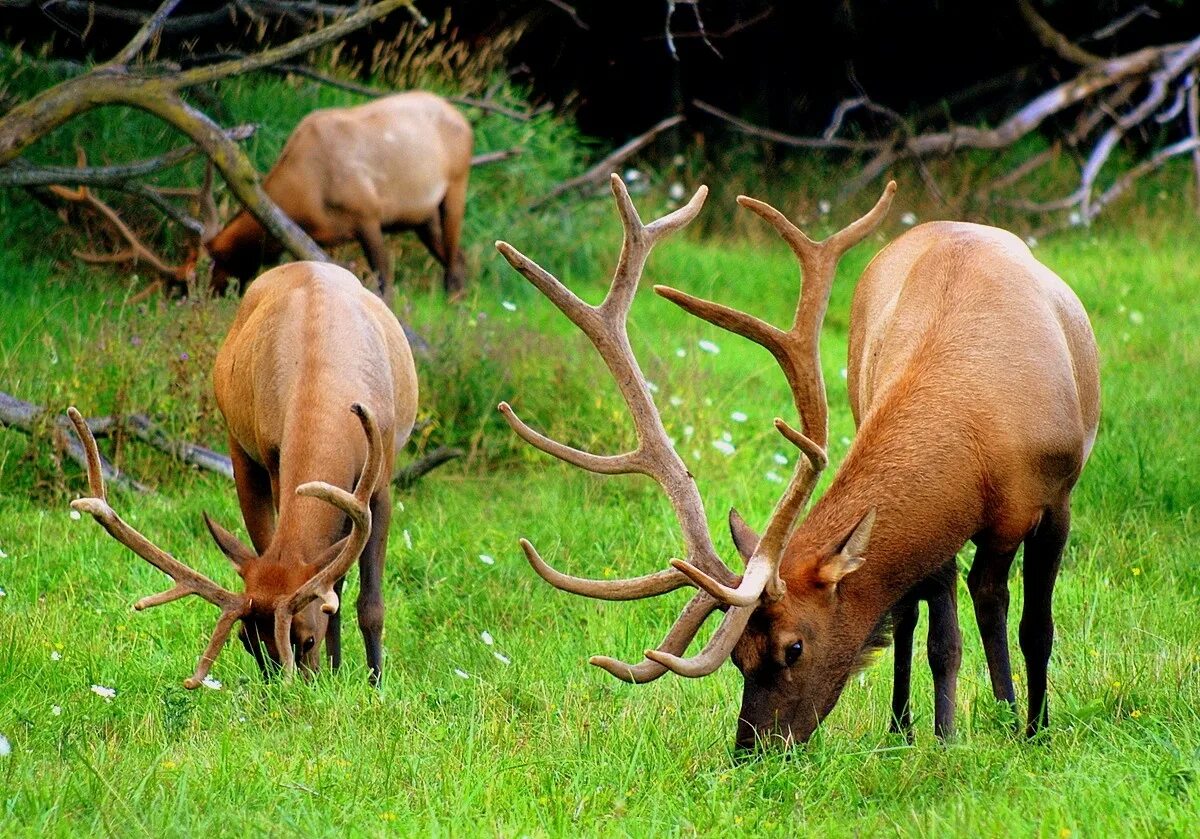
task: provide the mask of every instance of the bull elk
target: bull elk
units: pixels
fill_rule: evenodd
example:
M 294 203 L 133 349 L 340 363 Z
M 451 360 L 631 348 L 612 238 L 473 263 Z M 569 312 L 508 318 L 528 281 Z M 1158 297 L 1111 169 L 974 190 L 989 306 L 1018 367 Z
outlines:
M 245 584 L 242 593 L 230 591 L 170 556 L 123 521 L 108 504 L 95 442 L 80 414 L 71 408 L 70 416 L 88 451 L 91 496 L 73 501 L 73 508 L 90 514 L 116 539 L 176 581 L 170 590 L 138 600 L 135 609 L 157 606 L 193 594 L 222 610 L 213 635 L 186 687 L 195 689 L 206 676 L 236 622 L 241 621 L 240 638 L 266 677 L 277 667 L 290 676 L 298 656 L 305 673 L 319 670 L 321 641 L 325 641 L 332 668 L 340 666 L 340 595 L 343 577 L 357 559 L 361 570 L 357 612 L 373 683 L 381 677 L 383 606 L 381 585 L 390 516 L 390 481 L 394 452 L 407 440 L 415 420 L 418 386 L 411 352 L 395 315 L 348 271 L 330 264 L 296 262 L 267 271 L 250 287 L 218 354 L 213 375 L 218 404 L 227 424 L 239 502 L 252 548 L 205 515 L 208 529 Z
M 352 107 L 317 110 L 307 115 L 290 135 L 279 158 L 264 180 L 264 190 L 281 209 L 323 247 L 358 241 L 386 299 L 391 299 L 392 262 L 383 237 L 386 231 L 413 230 L 443 268 L 446 293 L 461 295 L 465 279 L 465 262 L 460 246 L 473 144 L 471 125 L 447 100 L 428 92 L 410 91 Z M 230 275 L 244 284 L 253 278 L 264 261 L 279 257 L 281 246 L 245 209 L 218 231 L 212 218 L 202 241 L 213 260 L 212 286 L 217 293 L 225 292 Z
M 1069 527 L 1069 497 L 1096 437 L 1099 399 L 1096 347 L 1085 312 L 1071 290 L 1009 233 L 978 225 L 941 222 L 917 226 L 877 254 L 858 284 L 851 317 L 849 385 L 858 434 L 827 491 L 799 526 L 797 520 L 825 466 L 828 410 L 817 343 L 839 258 L 876 228 L 891 205 L 894 183 L 867 215 L 820 243 L 811 241 L 770 205 L 741 196 L 738 202 L 771 223 L 798 256 L 803 281 L 793 324 L 786 332 L 736 310 L 659 285 L 654 290 L 690 313 L 765 346 L 784 370 L 804 431 L 777 419 L 774 425 L 802 454 L 760 538 L 731 510 L 730 526 L 746 570 L 736 576 L 715 551 L 696 484 L 672 446 L 628 341 L 626 319 L 643 268 L 653 244 L 694 219 L 706 198 L 703 186 L 685 207 L 644 226 L 621 183 L 614 175 L 612 185 L 624 227 L 624 246 L 609 293 L 599 306 L 588 306 L 546 271 L 504 242 L 496 244 L 504 257 L 590 338 L 613 376 L 634 420 L 638 442 L 632 453 L 598 456 L 555 442 L 525 425 L 505 402 L 499 408 L 516 433 L 538 449 L 595 473 L 644 473 L 662 485 L 679 520 L 687 556 L 662 571 L 634 579 L 603 581 L 568 576 L 547 565 L 527 539 L 520 542 L 535 572 L 560 590 L 604 600 L 629 600 L 655 596 L 689 585 L 698 588 L 660 645 L 635 665 L 598 655 L 590 661 L 625 682 L 646 683 L 670 671 L 693 678 L 710 674 L 731 656 L 745 681 L 735 744 L 748 749 L 760 741 L 804 742 L 833 708 L 850 674 L 886 641 L 890 616 L 896 614 L 903 656 L 910 656 L 915 600 L 930 599 L 938 733 L 951 731 L 960 651 L 954 602 L 955 554 L 970 539 L 978 548 L 968 579 L 997 699 L 1015 704 L 1006 640 L 1007 574 L 1019 544 L 1025 543 L 1025 603 L 1019 641 L 1028 667 L 1030 735 L 1047 723 L 1046 676 L 1053 633 L 1051 594 Z M 699 654 L 685 658 L 686 649 L 710 613 L 724 610 L 721 624 Z M 902 727 L 907 724 L 907 661 L 898 660 L 893 711 Z

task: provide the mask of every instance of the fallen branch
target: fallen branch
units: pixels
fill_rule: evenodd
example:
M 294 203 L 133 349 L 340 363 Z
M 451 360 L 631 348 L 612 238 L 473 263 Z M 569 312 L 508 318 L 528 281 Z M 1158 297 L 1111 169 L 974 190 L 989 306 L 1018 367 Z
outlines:
M 471 166 L 474 167 L 486 165 L 510 159 L 521 154 L 523 150 L 517 146 L 513 148 L 483 153 L 475 155 L 471 158 Z
M 681 115 L 674 115 L 661 121 L 642 134 L 632 139 L 601 160 L 582 174 L 559 184 L 542 197 L 537 199 L 530 205 L 530 209 L 536 209 L 563 194 L 578 189 L 590 186 L 596 186 L 606 180 L 611 172 L 629 158 L 647 146 L 663 132 L 681 123 L 685 118 Z
M 462 449 L 441 446 L 414 461 L 407 466 L 399 470 L 394 477 L 392 483 L 401 488 L 409 488 L 425 475 L 434 469 L 452 460 L 462 457 L 465 453 Z
M 836 149 L 852 151 L 876 151 L 889 145 L 889 141 L 856 141 L 833 137 L 805 137 L 792 135 L 755 125 L 701 100 L 693 100 L 691 104 L 699 110 L 709 114 L 729 124 L 742 133 L 783 145 L 799 148 L 822 149 Z

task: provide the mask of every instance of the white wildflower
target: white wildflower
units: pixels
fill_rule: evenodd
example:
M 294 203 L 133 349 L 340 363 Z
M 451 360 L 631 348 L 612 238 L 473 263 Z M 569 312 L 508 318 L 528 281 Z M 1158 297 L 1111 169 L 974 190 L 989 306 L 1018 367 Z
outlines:
M 0 733 L 0 757 L 8 757 L 11 753 L 11 746 L 9 741 L 6 736 Z
M 62 654 L 56 650 L 51 652 L 50 656 L 50 660 L 56 662 L 62 660 Z
M 740 423 L 745 423 L 748 419 L 747 414 L 741 411 L 735 411 L 731 413 L 730 418 L 734 421 Z
M 710 354 L 717 354 L 720 352 L 720 348 L 713 342 L 707 339 L 703 339 L 698 342 L 699 349 Z
M 841 442 L 843 446 L 849 446 L 852 440 L 847 436 L 841 437 Z
M 397 511 L 402 512 L 405 510 L 405 506 L 402 500 L 397 500 L 395 505 Z
M 405 528 L 402 532 L 402 536 L 406 546 L 406 548 L 411 550 L 413 546 L 412 538 L 409 530 Z
M 1129 319 L 1132 324 L 1139 326 L 1143 324 L 1145 319 L 1143 313 L 1137 310 L 1131 310 L 1129 313 Z
M 495 561 L 493 557 L 489 555 L 485 554 L 480 554 L 478 558 L 483 564 L 488 565 L 494 565 Z
M 679 182 L 675 182 L 670 185 L 668 192 L 669 198 L 675 201 L 679 201 L 683 199 L 686 193 L 686 190 L 683 184 Z
M 649 380 L 645 380 L 646 385 L 648 390 L 652 393 L 659 393 L 659 388 L 656 384 Z
M 676 167 L 682 167 L 686 164 L 686 160 L 683 154 L 676 154 L 672 159 L 672 164 Z
M 732 455 L 735 451 L 735 448 L 733 444 L 724 440 L 719 439 L 712 442 L 712 446 L 728 456 Z
M 202 685 L 207 688 L 213 690 L 221 690 L 223 687 L 222 683 L 218 680 L 210 676 L 206 676 L 202 682 Z
M 470 674 L 463 670 L 456 667 L 453 672 L 458 677 L 465 680 L 470 679 Z
M 57 705 L 53 705 L 51 709 L 51 714 L 54 716 L 59 716 L 62 714 L 62 710 L 61 706 Z
M 624 181 L 629 184 L 631 184 L 641 179 L 642 175 L 639 171 L 633 168 L 628 168 L 624 174 Z
M 828 215 L 832 208 L 831 202 L 825 199 L 818 200 L 817 209 L 821 215 Z
M 670 404 L 674 407 L 681 407 L 684 403 L 683 398 L 677 395 L 672 395 L 668 400 Z
M 1069 213 L 1069 225 L 1075 227 L 1082 225 L 1083 221 L 1082 214 L 1076 210 Z
M 0 587 L 0 598 L 6 597 L 7 595 L 6 590 L 2 587 Z
M 1038 247 L 1038 241 L 1036 237 L 1032 236 L 1029 236 L 1024 240 L 1028 247 L 1032 249 Z
M 727 431 L 723 431 L 721 435 L 721 439 L 726 442 L 731 444 L 733 439 L 731 433 Z
M 675 349 L 675 355 L 680 358 L 684 358 L 687 354 L 685 349 L 681 347 Z
M 676 440 L 673 436 L 668 436 L 667 439 L 668 443 L 673 450 L 676 446 Z
M 789 461 L 787 457 L 783 453 L 776 452 L 773 456 L 774 462 L 779 465 L 787 465 Z
M 702 453 L 700 449 L 697 448 L 692 450 L 692 456 L 694 460 L 702 460 Z
M 765 475 L 766 480 L 772 483 L 783 483 L 784 479 L 774 470 L 768 470 Z
M 695 431 L 694 426 L 690 425 L 685 425 L 683 429 L 683 433 L 684 437 L 690 439 L 694 435 Z
M 848 377 L 848 369 L 844 367 L 840 369 L 840 377 L 845 381 Z
M 93 693 L 110 702 L 116 695 L 115 689 L 96 684 L 92 684 L 90 689 Z
M 8 558 L 8 554 L 1 548 L 0 549 L 0 559 Z
M 508 300 L 504 300 L 501 304 L 504 309 L 510 312 L 514 312 L 518 310 L 516 304 Z
M 503 654 L 499 652 L 494 652 L 493 654 L 496 659 L 505 665 L 510 665 L 511 661 L 508 657 Z
M 77 521 L 81 519 L 81 515 L 79 511 L 75 510 L 71 510 L 69 514 L 70 519 Z
M 917 222 L 917 217 L 914 212 L 909 211 L 902 214 L 900 218 L 901 223 L 906 226 L 914 226 Z
M 494 646 L 494 638 L 489 632 L 485 630 L 480 633 L 480 637 L 483 643 L 488 646 Z

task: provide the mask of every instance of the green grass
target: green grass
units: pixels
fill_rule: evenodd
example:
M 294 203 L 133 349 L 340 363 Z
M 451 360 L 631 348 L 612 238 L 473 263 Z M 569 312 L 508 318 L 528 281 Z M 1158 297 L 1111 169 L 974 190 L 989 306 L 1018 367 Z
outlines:
M 929 672 L 915 667 L 916 744 L 886 734 L 891 653 L 853 681 L 812 744 L 790 756 L 735 763 L 730 751 L 741 680 L 732 666 L 698 682 L 670 677 L 632 688 L 585 664 L 589 653 L 635 656 L 670 626 L 683 595 L 637 604 L 602 604 L 555 592 L 532 574 L 515 543 L 526 535 L 563 568 L 603 577 L 657 570 L 680 546 L 668 507 L 647 479 L 589 477 L 516 443 L 493 409 L 505 397 L 534 425 L 576 445 L 612 452 L 633 439 L 622 405 L 584 341 L 490 249 L 491 239 L 505 237 L 593 301 L 601 296 L 618 247 L 615 214 L 601 201 L 525 213 L 520 201 L 571 168 L 579 147 L 570 130 L 549 120 L 530 128 L 487 122 L 488 148 L 506 147 L 520 132 L 538 151 L 477 178 L 468 234 L 474 296 L 460 308 L 444 304 L 431 264 L 402 241 L 401 310 L 439 349 L 419 363 L 424 417 L 432 422 L 417 447 L 445 440 L 472 453 L 397 497 L 387 561 L 386 683 L 378 692 L 367 687 L 361 644 L 349 620 L 343 672 L 291 685 L 262 685 L 250 658 L 233 644 L 214 666 L 222 691 L 182 689 L 215 619 L 211 607 L 187 600 L 137 615 L 129 604 L 167 582 L 88 521 L 71 520 L 66 502 L 85 488 L 77 468 L 56 458 L 50 436 L 0 430 L 0 726 L 12 749 L 0 759 L 0 835 L 332 834 L 337 835 L 1068 835 L 1195 835 L 1200 819 L 1200 652 L 1195 416 L 1200 415 L 1200 313 L 1195 304 L 1195 267 L 1200 261 L 1194 218 L 1148 186 L 1125 219 L 1042 243 L 1036 253 L 1075 287 L 1091 314 L 1102 352 L 1104 405 L 1100 438 L 1074 499 L 1074 529 L 1055 598 L 1058 637 L 1051 669 L 1051 729 L 1034 744 L 1017 737 L 993 702 L 966 589 L 959 592 L 964 641 L 957 738 L 944 746 L 933 739 Z M 11 195 L 0 202 L 0 389 L 58 409 L 76 403 L 88 413 L 149 409 L 178 434 L 221 446 L 221 426 L 208 391 L 208 367 L 237 302 L 127 304 L 144 281 L 80 269 L 64 257 L 70 240 L 50 215 Z M 733 557 L 721 521 L 735 503 L 751 523 L 765 520 L 780 488 L 765 477 L 782 446 L 769 421 L 792 410 L 781 374 L 762 350 L 696 321 L 644 290 L 635 304 L 630 332 L 671 432 L 701 485 L 719 549 Z M 716 202 L 705 211 L 704 233 L 667 242 L 652 258 L 644 283 L 667 282 L 783 322 L 794 300 L 796 267 L 785 248 Z M 157 488 L 153 497 L 115 496 L 117 509 L 163 547 L 229 585 L 235 576 L 205 534 L 200 511 L 239 523 L 233 487 L 129 442 L 118 453 L 121 463 Z M 852 282 L 877 247 L 901 231 L 899 205 L 884 232 L 845 259 L 823 337 L 835 466 L 853 432 L 842 375 Z M 251 149 L 268 160 L 312 90 L 274 83 L 227 92 L 234 119 L 279 106 Z M 41 152 L 61 160 L 74 138 L 66 135 Z M 737 449 L 728 458 L 710 445 L 728 431 Z M 665 204 L 658 192 L 637 199 L 647 216 Z M 109 145 L 148 133 L 100 134 Z M 91 693 L 92 684 L 116 689 L 112 702 Z M 716 342 L 719 355 L 699 351 L 700 338 Z M 1014 578 L 1014 626 L 1022 586 Z

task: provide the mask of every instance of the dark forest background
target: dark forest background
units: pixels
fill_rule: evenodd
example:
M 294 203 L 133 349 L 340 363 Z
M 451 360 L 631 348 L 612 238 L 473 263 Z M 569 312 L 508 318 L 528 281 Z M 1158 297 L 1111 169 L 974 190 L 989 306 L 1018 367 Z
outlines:
M 535 99 L 572 109 L 583 132 L 616 140 L 635 134 L 666 115 L 682 111 L 704 124 L 690 104 L 699 98 L 755 123 L 786 132 L 820 132 L 838 101 L 861 94 L 904 114 L 914 125 L 989 122 L 1071 74 L 1072 66 L 1043 48 L 1019 13 L 1016 1 L 966 2 L 947 0 L 704 0 L 697 2 L 658 0 L 417 0 L 420 11 L 471 47 L 479 47 L 508 32 L 520 34 L 507 56 L 513 78 L 529 87 Z M 81 0 L 0 0 L 0 37 L 68 59 L 108 55 L 126 41 L 143 15 L 158 4 L 139 0 L 95 4 Z M 1172 0 L 1144 4 L 1127 0 L 1045 0 L 1034 4 L 1053 26 L 1080 46 L 1103 56 L 1189 38 L 1200 29 L 1200 3 Z M 230 12 L 224 0 L 183 2 L 162 36 L 173 54 L 189 49 L 201 54 L 239 45 L 282 40 L 298 31 L 283 14 L 268 23 Z M 357 55 L 364 79 L 371 77 L 374 44 L 396 37 L 398 28 L 411 25 L 406 15 L 394 15 L 350 38 L 347 54 Z M 859 117 L 859 127 L 870 133 L 870 117 Z M 362 4 L 330 0 L 325 8 Z

